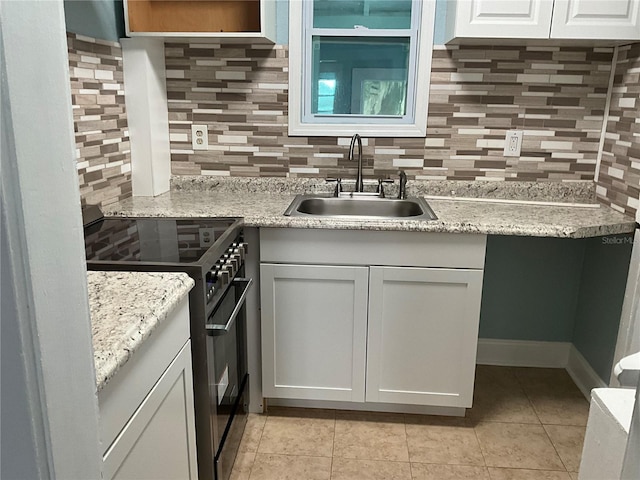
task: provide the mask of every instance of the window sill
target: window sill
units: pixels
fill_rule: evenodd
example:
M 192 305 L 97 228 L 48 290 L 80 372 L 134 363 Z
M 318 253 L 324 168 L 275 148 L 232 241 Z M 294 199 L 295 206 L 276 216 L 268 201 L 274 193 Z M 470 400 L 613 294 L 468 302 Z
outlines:
M 377 125 L 369 124 L 296 124 L 290 121 L 288 134 L 291 136 L 305 136 L 342 137 L 351 136 L 357 133 L 364 137 L 426 137 L 426 130 L 414 124 L 407 125 L 407 124 L 390 125 L 378 124 Z

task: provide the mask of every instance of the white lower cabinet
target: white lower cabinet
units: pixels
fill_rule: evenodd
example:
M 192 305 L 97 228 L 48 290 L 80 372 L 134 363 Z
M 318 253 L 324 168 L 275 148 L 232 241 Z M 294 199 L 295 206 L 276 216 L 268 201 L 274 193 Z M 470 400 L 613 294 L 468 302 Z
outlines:
M 482 279 L 482 270 L 419 268 L 371 267 L 369 289 L 367 368 L 366 383 L 366 401 L 370 402 L 465 407 L 470 407 L 472 403 Z
M 457 238 L 411 233 L 400 233 L 391 238 L 388 232 L 307 232 L 295 231 L 291 233 L 266 231 L 261 233 L 261 303 L 263 378 L 263 394 L 265 398 L 310 401 L 329 401 L 467 408 L 472 402 L 486 237 L 468 235 Z M 281 263 L 290 257 L 298 261 L 306 257 L 316 262 L 350 259 L 364 265 L 315 265 Z M 413 259 L 419 266 L 396 266 Z M 391 258 L 397 265 L 378 265 Z M 455 264 L 456 268 L 445 268 L 445 264 Z
M 141 405 L 104 457 L 104 478 L 116 480 L 127 480 L 152 479 L 156 480 L 197 479 L 197 468 L 192 452 L 195 446 L 191 423 L 193 423 L 193 387 L 191 377 L 191 355 L 190 342 L 187 342 L 180 353 L 165 372 Z
M 133 356 L 98 394 L 103 460 L 102 478 L 106 480 L 197 480 L 197 469 L 191 347 L 189 332 L 188 300 L 186 297 L 176 309 L 153 333 Z
M 270 398 L 346 401 L 363 402 L 365 394 L 365 379 L 368 267 L 261 264 L 261 273 L 263 369 L 263 396 Z

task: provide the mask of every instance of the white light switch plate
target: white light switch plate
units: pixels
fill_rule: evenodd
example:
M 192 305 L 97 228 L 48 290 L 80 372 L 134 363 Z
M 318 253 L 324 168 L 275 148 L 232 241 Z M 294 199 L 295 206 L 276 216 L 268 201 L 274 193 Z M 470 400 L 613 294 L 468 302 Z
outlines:
M 208 150 L 208 125 L 201 125 L 191 124 L 192 140 L 192 146 L 193 150 Z
M 520 156 L 523 136 L 523 131 L 519 130 L 510 130 L 506 132 L 504 151 L 504 156 L 515 157 Z

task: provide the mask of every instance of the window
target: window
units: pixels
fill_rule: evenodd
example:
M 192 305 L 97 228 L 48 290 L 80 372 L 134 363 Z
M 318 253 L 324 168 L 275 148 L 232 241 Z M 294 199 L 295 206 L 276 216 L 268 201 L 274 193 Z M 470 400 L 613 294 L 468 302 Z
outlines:
M 426 124 L 435 10 L 435 0 L 295 0 L 290 2 L 289 75 L 289 135 L 347 136 L 357 133 L 369 136 L 394 136 L 417 137 L 426 135 Z

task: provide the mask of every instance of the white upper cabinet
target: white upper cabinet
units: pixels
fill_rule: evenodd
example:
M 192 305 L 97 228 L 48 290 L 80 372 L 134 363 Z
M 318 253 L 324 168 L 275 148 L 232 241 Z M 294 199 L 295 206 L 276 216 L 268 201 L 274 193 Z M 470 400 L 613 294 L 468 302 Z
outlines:
M 447 0 L 447 9 L 446 42 L 486 38 L 499 39 L 570 39 L 593 40 L 640 40 L 640 0 Z
M 640 40 L 640 0 L 555 0 L 553 18 L 551 28 L 551 37 L 561 39 L 579 39 L 583 38 L 598 39 Z
M 548 39 L 549 35 L 553 8 L 553 0 L 450 0 L 448 3 L 447 20 L 452 28 L 448 32 L 448 40 L 454 37 L 481 38 L 529 38 Z

